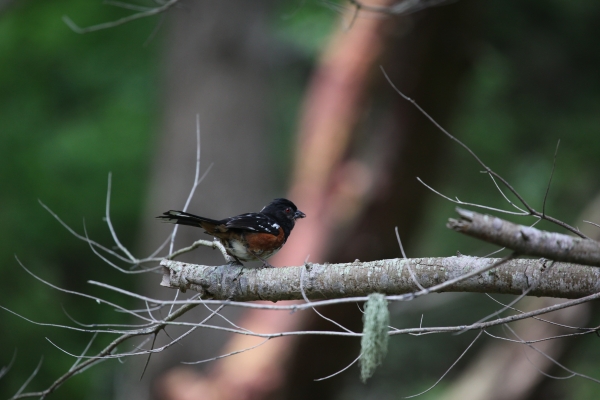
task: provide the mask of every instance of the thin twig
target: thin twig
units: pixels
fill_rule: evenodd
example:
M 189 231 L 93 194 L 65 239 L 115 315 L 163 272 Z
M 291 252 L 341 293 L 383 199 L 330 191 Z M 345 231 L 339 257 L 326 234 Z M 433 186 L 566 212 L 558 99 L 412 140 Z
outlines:
M 17 355 L 17 349 L 15 348 L 14 352 L 13 350 L 13 355 L 8 365 L 4 366 L 1 368 L 0 369 L 0 379 L 9 372 L 13 365 Z
M 411 265 L 407 263 L 407 265 L 411 278 L 415 284 L 422 291 L 426 289 L 419 283 L 419 282 L 416 277 Z M 404 259 L 407 259 L 400 237 L 397 225 L 395 228 L 395 232 L 397 240 L 398 243 L 401 251 L 401 253 Z
M 522 216 L 530 215 L 527 211 L 517 212 L 500 209 L 494 207 L 486 206 L 475 203 L 470 203 L 461 201 L 457 198 L 453 199 L 441 193 L 425 183 L 421 178 L 417 177 L 416 179 L 427 188 L 434 193 L 456 204 L 470 206 L 488 210 L 500 212 L 506 214 Z
M 553 160 L 553 164 L 552 168 L 551 173 L 543 200 L 542 215 L 545 216 L 545 211 L 547 198 L 549 193 L 550 187 L 555 169 L 557 156 L 560 143 L 560 138 L 557 143 L 557 144 Z
M 43 362 L 44 357 L 42 356 L 38 364 L 32 373 L 26 380 L 12 398 L 13 399 L 17 399 L 23 391 L 35 376 L 36 376 L 40 369 Z
M 120 267 L 109 260 L 97 251 L 91 242 L 88 237 L 87 229 L 84 221 L 83 226 L 84 224 L 84 229 L 85 237 L 89 239 L 87 241 L 93 253 L 103 261 L 110 266 L 116 269 L 120 272 L 126 274 L 136 274 L 145 273 L 158 270 L 160 266 L 145 269 L 137 270 L 127 270 Z M 131 259 L 136 263 L 138 260 Z M 138 262 L 136 265 L 140 265 Z M 114 238 L 116 239 L 116 235 Z
M 50 213 L 52 217 L 53 217 L 70 233 L 77 238 L 90 244 L 118 258 L 122 261 L 129 263 L 131 260 L 121 255 L 110 249 L 105 247 L 98 243 L 86 237 L 79 234 L 75 231 L 67 224 L 55 213 L 46 205 L 42 201 L 38 199 L 38 201 L 43 208 Z
M 98 297 L 62 288 L 59 287 L 47 281 L 36 275 L 24 266 L 24 265 L 15 255 L 15 258 L 20 266 L 28 273 L 36 279 L 43 283 L 52 288 L 68 294 L 72 294 L 93 300 L 99 303 L 103 303 L 111 306 L 121 310 L 126 313 L 127 313 L 144 320 L 148 319 L 141 315 L 109 301 L 102 299 Z
M 342 373 L 348 369 L 358 361 L 362 356 L 362 352 L 358 357 L 345 367 L 338 371 L 328 376 L 322 378 L 314 379 L 314 381 L 321 381 L 326 380 Z
M 590 328 L 573 326 L 562 324 L 552 321 L 537 317 L 532 317 L 532 319 L 552 325 L 568 329 L 576 330 L 580 330 L 588 332 L 590 331 L 594 331 L 598 328 Z M 510 305 L 508 305 L 500 301 L 489 294 L 486 293 L 486 296 L 492 300 L 502 306 L 522 314 L 525 312 L 521 310 Z
M 494 312 L 482 318 L 475 322 L 475 324 L 481 323 L 495 316 L 500 316 L 501 312 L 502 313 L 516 304 L 529 294 L 533 289 L 535 289 L 540 281 L 542 275 L 554 265 L 554 261 L 550 266 L 542 270 L 540 275 L 540 279 L 536 280 L 525 289 L 522 294 L 517 297 L 511 301 L 508 305 L 506 305 L 501 309 Z M 485 294 L 489 296 L 488 292 Z M 459 334 L 464 332 L 459 332 Z
M 89 366 L 102 361 L 106 359 L 118 345 L 131 338 L 143 335 L 147 335 L 162 329 L 166 326 L 166 322 L 174 320 L 196 306 L 195 304 L 188 304 L 181 307 L 167 318 L 163 323 L 157 325 L 151 329 L 146 329 L 122 335 L 114 340 L 94 357 L 83 357 L 87 359 L 80 363 L 75 369 L 71 370 L 64 374 L 55 381 L 45 390 L 37 392 L 24 393 L 14 397 L 14 400 L 23 398 L 34 397 L 44 397 L 53 392 L 72 376 L 82 371 Z M 81 356 L 72 355 L 76 358 Z
M 182 364 L 192 365 L 204 363 L 224 358 L 235 355 L 252 350 L 261 346 L 270 340 L 272 338 L 266 338 L 265 340 L 261 342 L 256 345 L 239 350 L 224 354 L 214 357 L 198 361 L 188 362 L 182 362 Z
M 443 133 L 449 138 L 461 146 L 485 169 L 485 172 L 497 178 L 509 191 L 515 195 L 522 205 L 526 208 L 530 215 L 547 220 L 570 231 L 580 237 L 589 239 L 591 239 L 575 228 L 566 223 L 555 218 L 541 213 L 532 208 L 516 189 L 514 189 L 510 183 L 501 176 L 486 165 L 468 146 L 452 135 L 444 128 L 431 116 L 413 99 L 401 92 L 394 84 L 385 71 L 383 67 L 380 68 L 391 87 L 403 98 L 409 102 L 423 115 L 428 119 Z
M 340 324 L 334 320 L 327 317 L 320 313 L 315 307 L 311 307 L 314 312 L 319 316 L 325 320 L 332 323 L 345 331 L 350 333 L 354 333 L 354 332 Z M 300 286 L 300 288 L 303 298 L 307 304 L 310 304 L 311 302 L 306 295 L 303 285 L 304 278 L 304 274 L 306 269 L 306 267 L 301 269 Z
M 115 243 L 122 252 L 130 259 L 132 263 L 137 264 L 139 262 L 118 239 L 110 218 L 110 202 L 112 186 L 112 173 L 109 172 L 108 179 L 108 183 L 106 203 L 105 214 L 105 219 L 112 237 Z
M 149 353 L 144 366 L 142 372 L 140 376 L 140 381 L 142 380 L 145 373 L 149 364 L 151 357 L 153 353 Z M 151 345 L 151 350 L 153 350 L 156 339 L 158 335 L 158 332 L 157 332 L 153 334 L 152 344 Z
M 442 283 L 420 291 L 414 293 L 402 295 L 392 296 L 388 296 L 387 299 L 391 301 L 396 300 L 405 300 L 410 298 L 422 296 L 430 293 L 435 292 L 441 291 L 453 285 L 462 281 L 481 274 L 484 272 L 488 271 L 501 265 L 512 259 L 516 258 L 518 254 L 514 252 L 500 259 L 496 262 L 490 265 L 470 272 L 449 280 Z
M 554 340 L 558 339 L 574 337 L 586 335 L 593 333 L 595 333 L 597 329 L 592 329 L 582 332 L 578 332 L 552 336 L 539 339 L 527 340 L 517 340 L 492 334 L 488 331 L 484 332 L 489 336 L 495 339 L 499 339 L 500 340 L 518 344 L 534 344 Z M 509 325 L 502 325 L 503 329 Z M 538 320 L 538 318 L 534 318 Z
M 90 340 L 84 349 L 81 355 L 81 357 L 78 357 L 74 364 L 73 364 L 69 370 L 70 371 L 71 371 L 77 367 L 77 366 L 81 361 L 91 346 L 98 334 L 98 332 L 95 332 Z
M 180 0 L 170 0 L 162 6 L 143 11 L 114 21 L 99 24 L 83 28 L 80 27 L 76 24 L 67 16 L 62 17 L 63 21 L 75 32 L 81 34 L 87 33 L 119 26 L 138 19 L 144 18 L 166 12 L 170 8 L 177 4 Z
M 462 358 L 467 352 L 475 343 L 479 338 L 483 332 L 484 331 L 480 331 L 474 339 L 464 351 L 444 373 L 432 386 L 425 390 L 417 394 L 402 397 L 400 397 L 405 399 L 412 398 L 419 396 L 428 392 L 438 385 L 439 383 L 451 370 Z
M 586 379 L 590 380 L 597 383 L 600 383 L 600 380 L 594 378 L 574 371 L 568 368 L 541 350 L 534 346 L 530 344 L 526 344 L 527 346 L 535 351 L 550 361 L 555 365 L 564 370 L 572 374 L 580 377 Z M 516 332 L 509 326 L 505 327 L 510 330 L 518 339 L 522 341 L 522 338 L 518 336 Z
M 600 228 L 600 224 L 593 222 L 585 220 L 583 222 L 593 225 L 599 228 Z

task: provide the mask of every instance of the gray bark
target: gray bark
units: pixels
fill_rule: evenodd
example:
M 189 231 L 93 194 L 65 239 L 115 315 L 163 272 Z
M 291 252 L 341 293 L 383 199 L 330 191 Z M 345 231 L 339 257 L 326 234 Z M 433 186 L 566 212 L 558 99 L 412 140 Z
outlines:
M 600 266 L 600 243 L 594 240 L 575 237 L 553 232 L 542 231 L 532 227 L 517 224 L 492 216 L 458 208 L 456 210 L 460 216 L 460 220 L 450 219 L 447 225 L 448 228 L 497 245 L 511 249 L 520 254 L 537 257 L 544 257 L 553 260 L 595 266 Z
M 419 291 L 409 272 L 410 267 L 419 283 L 427 288 L 489 266 L 499 259 L 460 256 L 441 258 L 396 259 L 365 262 L 330 264 L 309 264 L 305 266 L 262 269 L 252 269 L 235 266 L 203 266 L 168 260 L 163 261 L 164 272 L 162 285 L 183 290 L 191 289 L 200 293 L 207 299 L 243 301 L 266 300 L 273 301 L 302 299 L 301 280 L 303 289 L 308 299 L 325 299 L 364 296 L 374 292 L 395 295 Z M 466 292 L 520 294 L 530 288 L 528 295 L 570 298 L 576 298 L 600 292 L 600 268 L 535 259 L 518 259 L 509 261 L 501 266 L 455 284 L 444 290 L 451 292 Z

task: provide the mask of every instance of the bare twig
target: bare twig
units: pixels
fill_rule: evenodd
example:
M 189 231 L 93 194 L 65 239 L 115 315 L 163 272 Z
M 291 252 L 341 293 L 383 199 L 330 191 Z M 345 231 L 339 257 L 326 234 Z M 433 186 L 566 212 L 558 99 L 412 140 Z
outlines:
M 418 177 L 417 176 L 417 181 L 418 181 L 431 191 L 436 194 L 446 199 L 447 200 L 456 204 L 475 207 L 487 210 L 499 212 L 512 215 L 526 216 L 530 214 L 526 211 L 522 211 L 511 202 L 510 203 L 516 208 L 520 210 L 519 212 L 511 211 L 500 209 L 493 207 L 482 205 L 474 203 L 463 202 L 457 198 L 453 199 L 439 192 L 427 184 Z M 494 180 L 494 184 L 498 187 L 497 183 Z M 500 192 L 504 195 L 502 191 Z
M 15 257 L 18 263 L 26 272 L 39 281 L 52 288 L 67 294 L 71 294 L 83 297 L 97 302 L 98 303 L 104 303 L 131 315 L 144 320 L 148 319 L 139 314 L 134 312 L 114 303 L 99 298 L 94 296 L 62 288 L 59 287 L 51 283 L 46 281 L 40 277 L 36 275 L 24 266 L 18 258 L 19 257 Z
M 7 365 L 0 368 L 0 379 L 9 372 L 12 367 L 13 364 L 16 359 L 17 354 L 17 350 L 16 348 L 13 352 L 13 355 L 10 361 Z
M 407 265 L 411 278 L 415 284 L 422 291 L 426 289 L 420 284 L 420 283 L 417 279 L 412 268 L 409 263 Z M 395 228 L 395 232 L 396 236 L 401 252 L 402 255 L 404 259 L 407 259 L 400 237 L 397 225 Z
M 567 329 L 587 331 L 593 331 L 597 328 L 590 328 L 571 326 L 563 324 L 537 317 L 533 317 L 531 318 L 548 324 L 557 326 L 562 327 Z M 506 304 L 502 302 L 488 294 L 486 294 L 490 299 L 497 303 L 505 308 L 510 309 L 519 313 L 523 313 L 525 312 L 512 306 L 512 301 L 511 304 Z
M 191 251 L 201 246 L 210 247 L 214 249 L 218 249 L 223 255 L 226 261 L 228 260 L 228 255 L 225 248 L 220 242 L 215 240 L 211 241 L 207 240 L 197 240 L 191 245 L 187 247 L 178 250 L 168 255 L 165 259 L 172 259 L 180 255 Z
M 84 349 L 81 355 L 81 357 L 78 357 L 74 364 L 73 364 L 69 370 L 70 371 L 76 368 L 77 366 L 81 361 L 91 346 L 98 334 L 98 332 L 95 332 L 85 348 Z
M 345 371 L 357 362 L 358 362 L 362 355 L 362 352 L 358 357 L 345 367 L 338 371 L 332 374 L 322 378 L 314 379 L 314 381 L 321 381 L 329 379 L 342 373 Z
M 93 244 L 91 239 L 89 239 L 86 227 L 84 222 L 84 229 L 85 237 L 93 253 L 107 264 L 112 267 L 116 269 L 120 272 L 126 274 L 136 274 L 145 273 L 156 270 L 160 267 L 145 268 L 138 270 L 127 270 L 120 267 L 108 259 L 98 252 Z M 140 265 L 139 261 L 131 256 L 131 261 L 136 265 Z M 111 225 L 111 233 L 114 232 Z M 112 237 L 116 239 L 116 234 Z
M 82 28 L 77 25 L 67 16 L 63 16 L 63 21 L 75 32 L 81 34 L 87 33 L 110 28 L 116 27 L 135 20 L 148 17 L 166 12 L 169 9 L 177 4 L 180 0 L 169 0 L 168 2 L 161 6 L 138 12 L 138 13 L 113 21 Z
M 44 357 L 42 356 L 38 364 L 32 373 L 26 380 L 23 384 L 11 399 L 18 399 L 23 391 L 35 376 L 36 376 L 40 369 L 43 362 Z
M 546 216 L 545 215 L 545 211 L 547 198 L 549 193 L 550 187 L 555 169 L 557 156 L 560 143 L 560 140 L 558 140 L 553 160 L 553 163 L 550 177 L 548 183 L 545 195 L 544 196 L 542 210 L 542 215 Z
M 253 346 L 239 350 L 224 354 L 214 357 L 198 361 L 188 362 L 182 362 L 182 364 L 199 364 L 217 360 L 248 351 L 252 350 L 261 346 L 270 340 L 271 338 L 268 337 L 263 341 Z
M 80 235 L 67 224 L 55 213 L 46 205 L 40 200 L 38 200 L 41 206 L 47 211 L 70 233 L 78 239 L 85 241 L 90 244 L 101 249 L 107 253 L 125 262 L 130 262 L 129 258 L 123 257 L 123 256 L 108 248 L 107 248 L 85 236 Z
M 467 352 L 475 343 L 479 338 L 483 332 L 484 331 L 480 331 L 474 339 L 464 351 L 444 373 L 434 384 L 427 389 L 419 393 L 413 395 L 401 397 L 407 399 L 416 397 L 426 393 L 433 389 L 433 388 L 439 384 L 439 383 L 451 370 L 462 358 Z
M 312 310 L 319 316 L 325 320 L 330 322 L 335 325 L 347 332 L 353 333 L 352 331 L 337 322 L 336 321 L 325 316 L 321 313 L 314 307 L 312 307 Z M 302 296 L 306 303 L 311 303 L 311 302 L 306 295 L 303 285 L 305 270 L 309 267 L 306 261 L 305 268 L 301 269 L 300 285 L 300 289 Z
M 106 203 L 105 212 L 105 219 L 110 231 L 113 240 L 118 247 L 130 260 L 133 264 L 138 264 L 139 262 L 118 239 L 110 218 L 110 203 L 112 184 L 112 173 L 109 173 L 108 178 L 108 183 Z M 87 233 L 86 236 L 87 239 Z
M 201 145 L 201 133 L 200 118 L 198 114 L 196 116 L 196 156 L 195 173 L 194 182 L 191 189 L 183 208 L 184 213 L 186 211 L 193 197 L 198 186 L 204 179 L 214 164 L 211 164 L 200 178 Z M 171 237 L 169 252 L 171 254 L 173 253 L 174 243 L 178 229 L 179 225 L 175 225 Z
M 577 229 L 562 221 L 555 218 L 539 212 L 530 206 L 527 201 L 523 198 L 517 190 L 513 188 L 509 182 L 485 164 L 469 147 L 447 131 L 414 100 L 406 95 L 397 88 L 391 80 L 383 68 L 382 66 L 381 69 L 386 79 L 392 88 L 403 98 L 415 106 L 419 112 L 432 122 L 437 128 L 449 138 L 461 146 L 483 167 L 486 173 L 495 177 L 516 197 L 527 210 L 529 215 L 539 218 L 547 220 L 570 231 L 580 237 L 590 239 Z
M 536 280 L 531 283 L 528 287 L 524 289 L 521 295 L 512 300 L 510 304 L 506 305 L 501 309 L 494 312 L 482 318 L 474 323 L 477 324 L 486 321 L 491 318 L 498 316 L 502 313 L 508 309 L 513 305 L 516 304 L 529 294 L 540 282 L 539 276 Z M 550 269 L 545 267 L 545 261 L 542 260 L 541 266 L 543 267 L 541 275 L 547 272 Z M 489 297 L 491 297 L 488 293 L 484 293 Z M 464 332 L 459 332 L 459 334 L 463 333 Z M 552 266 L 554 263 L 552 261 Z
M 600 228 L 600 224 L 593 222 L 585 220 L 583 222 L 593 225 Z
M 567 378 L 569 378 L 574 376 L 578 376 L 582 378 L 590 380 L 597 383 L 600 383 L 600 380 L 574 371 L 568 368 L 544 352 L 532 345 L 525 342 L 513 329 L 508 326 L 505 327 L 510 330 L 513 334 L 516 337 L 523 343 L 533 350 L 541 355 L 546 358 L 555 365 L 561 369 L 570 373 L 572 375 Z
M 112 352 L 117 346 L 125 341 L 134 337 L 152 334 L 162 329 L 166 326 L 166 322 L 175 320 L 186 312 L 195 307 L 197 304 L 187 304 L 182 306 L 176 311 L 166 318 L 164 322 L 156 325 L 152 328 L 144 329 L 125 334 L 115 339 L 111 343 L 95 356 L 91 357 L 85 357 L 87 359 L 79 364 L 77 367 L 70 370 L 55 381 L 45 390 L 37 392 L 22 393 L 17 396 L 13 397 L 14 400 L 23 398 L 36 397 L 44 397 L 53 392 L 72 376 L 80 372 L 87 367 L 103 360 L 110 356 Z M 73 356 L 83 358 L 85 356 Z
M 151 359 L 151 357 L 153 353 L 149 353 L 143 368 L 142 372 L 140 376 L 140 381 L 142 380 Z M 158 335 L 158 332 L 156 332 L 155 334 L 154 332 L 152 339 L 151 350 L 153 350 L 156 339 Z M 174 342 L 174 340 L 171 341 Z
M 589 328 L 589 329 L 579 332 L 556 335 L 551 336 L 538 339 L 526 340 L 519 339 L 519 340 L 507 338 L 492 334 L 486 331 L 485 333 L 492 338 L 513 343 L 522 344 L 533 344 L 545 342 L 554 340 L 559 339 L 572 337 L 581 336 L 596 332 L 598 328 Z M 533 319 L 540 320 L 539 318 L 535 318 Z M 504 328 L 508 325 L 503 325 Z
M 411 293 L 398 296 L 389 296 L 388 299 L 393 300 L 409 300 L 415 297 L 423 296 L 435 292 L 447 291 L 455 285 L 462 282 L 465 282 L 474 277 L 481 276 L 486 272 L 494 269 L 517 257 L 519 254 L 513 253 L 499 259 L 495 260 L 490 264 L 472 270 L 438 284 L 415 293 Z M 496 275 L 493 271 L 491 275 Z

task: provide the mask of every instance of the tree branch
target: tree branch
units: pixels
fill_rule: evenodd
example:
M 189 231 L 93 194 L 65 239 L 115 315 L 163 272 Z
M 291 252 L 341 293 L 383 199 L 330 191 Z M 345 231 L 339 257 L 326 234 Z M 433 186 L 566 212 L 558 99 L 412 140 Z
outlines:
M 600 266 L 600 243 L 594 240 L 579 238 L 559 233 L 543 231 L 535 228 L 512 223 L 494 216 L 486 215 L 459 208 L 455 208 L 461 219 L 449 219 L 447 227 L 461 233 L 504 247 L 511 249 L 521 254 L 537 257 L 543 257 L 553 260 L 595 266 Z
M 461 256 L 443 258 L 397 259 L 335 264 L 308 264 L 304 266 L 266 269 L 251 269 L 228 265 L 224 266 L 203 266 L 168 260 L 163 260 L 163 286 L 185 290 L 189 289 L 199 292 L 205 299 L 244 301 L 267 300 L 271 301 L 288 300 L 303 299 L 300 281 L 302 277 L 302 288 L 308 299 L 324 299 L 365 296 L 376 291 L 388 295 L 410 293 L 418 290 L 410 274 L 409 267 L 413 270 L 418 281 L 425 287 L 430 287 L 492 265 L 501 259 L 495 259 Z M 508 260 L 501 266 L 457 283 L 444 290 L 451 292 L 474 292 L 522 294 L 524 290 L 530 289 L 528 295 L 576 298 L 600 292 L 600 269 L 581 265 L 530 259 Z

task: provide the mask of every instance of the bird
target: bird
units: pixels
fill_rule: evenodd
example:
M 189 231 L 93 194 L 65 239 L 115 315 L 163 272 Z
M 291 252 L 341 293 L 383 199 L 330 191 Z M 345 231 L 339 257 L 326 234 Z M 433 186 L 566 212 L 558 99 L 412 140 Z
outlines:
M 208 235 L 218 238 L 228 254 L 239 264 L 243 266 L 242 261 L 263 261 L 263 267 L 273 267 L 266 260 L 278 252 L 286 242 L 294 226 L 297 219 L 306 218 L 305 214 L 297 208 L 295 204 L 286 198 L 276 198 L 267 205 L 258 213 L 247 213 L 219 220 L 207 218 L 181 211 L 170 210 L 157 217 L 164 222 L 203 228 Z

